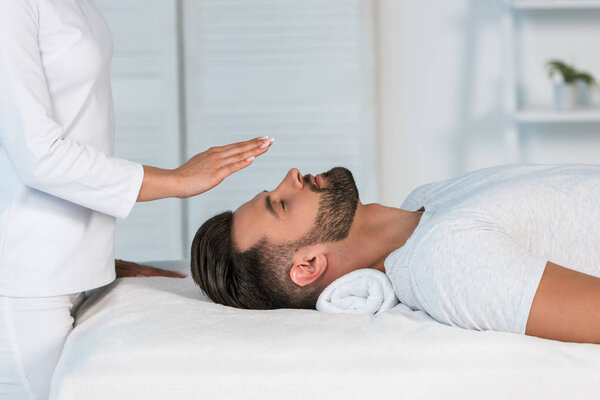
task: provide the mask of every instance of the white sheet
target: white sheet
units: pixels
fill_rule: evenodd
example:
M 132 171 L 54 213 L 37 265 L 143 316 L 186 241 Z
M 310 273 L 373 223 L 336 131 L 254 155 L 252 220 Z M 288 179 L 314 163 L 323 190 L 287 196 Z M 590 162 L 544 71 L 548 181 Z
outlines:
M 401 303 L 392 310 L 373 315 L 328 314 L 310 310 L 278 310 L 270 311 L 240 310 L 215 304 L 203 296 L 189 277 L 185 280 L 161 278 L 130 278 L 120 279 L 94 294 L 79 310 L 74 331 L 68 339 L 54 377 L 51 399 L 69 400 L 172 399 L 373 399 L 394 398 L 417 399 L 596 399 L 600 390 L 600 345 L 565 343 L 510 333 L 487 331 L 471 331 L 438 323 L 421 312 L 414 312 Z M 167 262 L 151 264 L 161 266 L 176 264 Z

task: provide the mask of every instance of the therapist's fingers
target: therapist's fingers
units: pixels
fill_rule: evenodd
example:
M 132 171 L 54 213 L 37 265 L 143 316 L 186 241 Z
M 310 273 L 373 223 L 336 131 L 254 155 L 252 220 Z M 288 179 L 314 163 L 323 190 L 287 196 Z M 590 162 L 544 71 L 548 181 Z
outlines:
M 223 167 L 232 163 L 246 160 L 250 158 L 255 158 L 263 154 L 268 151 L 272 141 L 268 143 L 263 147 L 259 147 L 251 148 L 245 151 L 238 152 L 232 153 L 227 157 L 222 159 L 219 168 Z
M 133 262 L 119 260 L 116 264 L 116 271 L 117 277 L 147 277 L 154 276 L 178 278 L 185 278 L 187 275 L 178 272 L 135 263 Z
M 223 179 L 232 174 L 246 167 L 252 163 L 255 157 L 249 157 L 238 161 L 227 164 L 223 166 L 218 170 Z
M 117 277 L 158 277 L 181 278 L 185 278 L 186 275 L 173 271 L 159 269 L 155 270 L 137 269 L 129 269 L 125 271 L 117 271 Z
M 254 143 L 258 143 L 267 139 L 268 139 L 268 136 L 263 136 L 261 137 L 257 137 L 249 140 L 237 142 L 225 145 L 219 146 L 215 146 L 214 149 L 218 151 L 224 151 L 232 148 L 241 146 Z
M 141 266 L 142 268 L 137 269 L 138 276 L 159 276 L 166 277 L 181 278 L 185 278 L 187 275 L 175 271 L 158 268 L 147 266 Z
M 261 136 L 263 137 L 259 137 L 252 139 L 248 140 L 234 143 L 226 145 L 220 146 L 215 147 L 216 150 L 221 151 L 225 151 L 236 148 L 244 146 L 260 145 L 264 141 L 268 140 L 270 138 L 267 136 Z
M 230 175 L 250 165 L 256 157 L 266 152 L 273 141 L 269 141 L 265 147 L 256 147 L 246 151 L 238 153 L 231 153 L 229 157 L 219 159 L 217 163 L 215 163 L 216 173 L 214 186 L 221 182 Z
M 227 146 L 227 148 L 219 152 L 219 155 L 224 158 L 228 158 L 234 156 L 242 154 L 247 154 L 246 157 L 255 156 L 255 157 L 266 152 L 273 142 L 275 138 L 267 138 L 265 139 L 248 141 L 233 145 Z

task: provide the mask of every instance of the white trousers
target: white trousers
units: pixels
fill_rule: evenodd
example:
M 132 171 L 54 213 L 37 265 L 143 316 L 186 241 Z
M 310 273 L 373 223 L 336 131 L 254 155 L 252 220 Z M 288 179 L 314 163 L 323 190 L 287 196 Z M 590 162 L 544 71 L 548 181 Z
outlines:
M 22 298 L 0 297 L 0 400 L 47 400 L 49 391 L 52 375 L 60 357 L 66 338 L 73 328 L 73 316 L 77 308 L 85 298 L 85 292 L 61 296 L 33 298 Z

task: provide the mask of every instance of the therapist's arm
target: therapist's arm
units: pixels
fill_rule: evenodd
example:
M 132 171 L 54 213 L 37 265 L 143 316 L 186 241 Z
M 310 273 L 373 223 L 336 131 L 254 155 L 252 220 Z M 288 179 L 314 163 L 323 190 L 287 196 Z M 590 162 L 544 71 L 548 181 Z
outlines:
M 169 197 L 186 198 L 194 196 L 209 190 L 223 181 L 226 177 L 235 172 L 250 165 L 256 157 L 264 153 L 268 150 L 274 139 L 262 137 L 243 142 L 211 148 L 190 158 L 186 163 L 175 169 L 171 170 L 148 166 L 143 166 L 144 176 L 137 200 L 139 202 L 159 199 Z
M 34 0 L 0 0 L 0 146 L 5 150 L 21 181 L 30 187 L 87 208 L 120 218 L 127 218 L 137 200 L 142 201 L 168 197 L 188 197 L 206 190 L 215 185 L 230 173 L 251 163 L 250 157 L 264 152 L 267 148 L 257 149 L 262 143 L 255 142 L 252 149 L 238 152 L 222 158 L 223 149 L 213 150 L 194 156 L 189 162 L 172 171 L 153 167 L 107 155 L 91 146 L 73 139 L 65 127 L 57 123 L 41 57 L 41 50 L 38 42 L 39 28 L 38 2 Z M 243 161 L 230 162 L 235 155 L 242 157 Z M 233 148 L 240 150 L 239 144 Z
M 568 342 L 595 343 L 600 345 L 600 278 L 582 273 L 556 264 L 548 261 L 535 295 L 530 312 L 526 328 L 526 335 Z
M 87 208 L 120 218 L 128 216 L 136 201 L 143 178 L 142 164 L 110 156 L 91 146 L 73 139 L 68 129 L 57 122 L 42 60 L 38 38 L 40 34 L 38 4 L 38 0 L 0 0 L 0 145 L 8 156 L 22 183 L 30 187 Z M 88 129 L 94 129 L 92 121 Z M 97 132 L 108 135 L 112 132 Z M 107 118 L 99 114 L 96 118 Z

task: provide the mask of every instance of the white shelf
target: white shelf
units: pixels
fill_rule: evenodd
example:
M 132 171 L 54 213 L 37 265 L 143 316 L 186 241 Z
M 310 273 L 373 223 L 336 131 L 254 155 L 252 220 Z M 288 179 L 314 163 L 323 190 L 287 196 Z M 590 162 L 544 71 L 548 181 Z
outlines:
M 547 10 L 560 9 L 564 10 L 573 9 L 600 9 L 600 1 L 596 0 L 521 0 L 513 1 L 513 8 L 519 10 Z
M 517 122 L 522 123 L 567 123 L 590 122 L 596 122 L 600 123 L 600 108 L 594 108 L 592 109 L 583 109 L 567 111 L 557 111 L 550 109 L 525 109 L 517 112 L 516 117 Z

